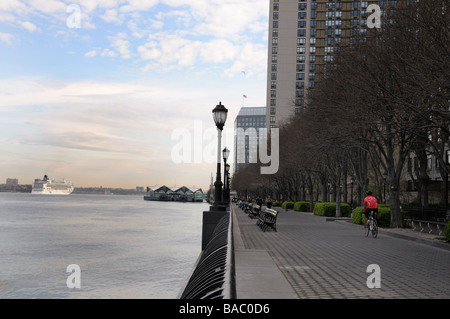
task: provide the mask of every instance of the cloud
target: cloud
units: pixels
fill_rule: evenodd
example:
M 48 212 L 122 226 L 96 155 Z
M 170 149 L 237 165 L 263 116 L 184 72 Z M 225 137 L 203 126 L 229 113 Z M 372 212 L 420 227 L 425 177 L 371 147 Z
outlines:
M 128 0 L 125 4 L 120 7 L 120 11 L 125 12 L 142 11 L 146 11 L 152 8 L 157 5 L 160 1 L 158 0 Z
M 111 50 L 106 48 L 106 49 L 103 50 L 101 54 L 102 57 L 115 57 L 118 55 L 113 51 Z
M 124 33 L 119 33 L 115 36 L 112 36 L 108 37 L 111 41 L 111 45 L 120 53 L 123 59 L 128 59 L 132 57 L 132 53 L 130 50 L 131 43 L 128 40 L 128 36 Z
M 123 22 L 123 16 L 119 16 L 117 9 L 107 9 L 104 14 L 100 16 L 105 22 L 112 22 L 120 24 Z
M 14 36 L 12 34 L 0 32 L 0 41 L 2 41 L 8 44 L 12 44 L 12 42 L 14 38 Z
M 31 33 L 32 33 L 37 30 L 37 26 L 32 23 L 28 21 L 21 23 L 22 27 L 29 31 Z
M 92 50 L 85 53 L 86 58 L 87 57 L 95 57 L 97 54 L 96 50 Z

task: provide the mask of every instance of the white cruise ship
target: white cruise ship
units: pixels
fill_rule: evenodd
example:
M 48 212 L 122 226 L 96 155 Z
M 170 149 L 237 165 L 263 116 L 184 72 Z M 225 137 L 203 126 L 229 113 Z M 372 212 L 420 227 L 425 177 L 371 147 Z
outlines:
M 62 180 L 49 179 L 46 174 L 43 179 L 35 179 L 32 185 L 32 194 L 47 194 L 64 195 L 68 195 L 72 193 L 74 189 L 72 183 L 68 181 Z

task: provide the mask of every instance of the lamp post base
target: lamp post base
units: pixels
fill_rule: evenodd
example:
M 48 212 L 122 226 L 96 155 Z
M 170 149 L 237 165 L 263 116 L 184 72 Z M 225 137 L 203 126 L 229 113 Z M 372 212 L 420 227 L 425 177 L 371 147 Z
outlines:
M 213 206 L 211 206 L 209 211 L 203 211 L 202 232 L 202 249 L 203 251 L 210 240 L 215 229 L 218 223 L 223 216 L 230 213 L 226 208 L 228 206 L 220 205 L 218 210 Z

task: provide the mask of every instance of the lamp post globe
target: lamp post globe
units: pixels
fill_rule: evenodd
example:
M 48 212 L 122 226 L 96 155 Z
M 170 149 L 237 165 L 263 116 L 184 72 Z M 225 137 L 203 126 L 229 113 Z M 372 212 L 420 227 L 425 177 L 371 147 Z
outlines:
M 221 102 L 219 102 L 219 104 L 212 110 L 213 116 L 214 121 L 217 127 L 220 131 L 222 131 L 226 121 L 227 117 L 228 109 L 226 109 L 224 105 L 223 106 Z M 220 151 L 220 146 L 219 149 Z

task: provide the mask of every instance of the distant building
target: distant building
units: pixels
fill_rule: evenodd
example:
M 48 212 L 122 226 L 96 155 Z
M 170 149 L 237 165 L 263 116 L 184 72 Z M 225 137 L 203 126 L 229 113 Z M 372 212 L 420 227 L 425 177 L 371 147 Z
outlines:
M 257 159 L 257 150 L 259 143 L 259 129 L 266 129 L 266 107 L 242 107 L 239 112 L 235 120 L 234 126 L 235 140 L 234 146 L 235 148 L 235 164 L 234 168 L 236 173 L 242 167 L 250 163 L 256 163 Z
M 14 178 L 7 178 L 6 181 L 6 185 L 9 186 L 18 186 L 18 179 Z

